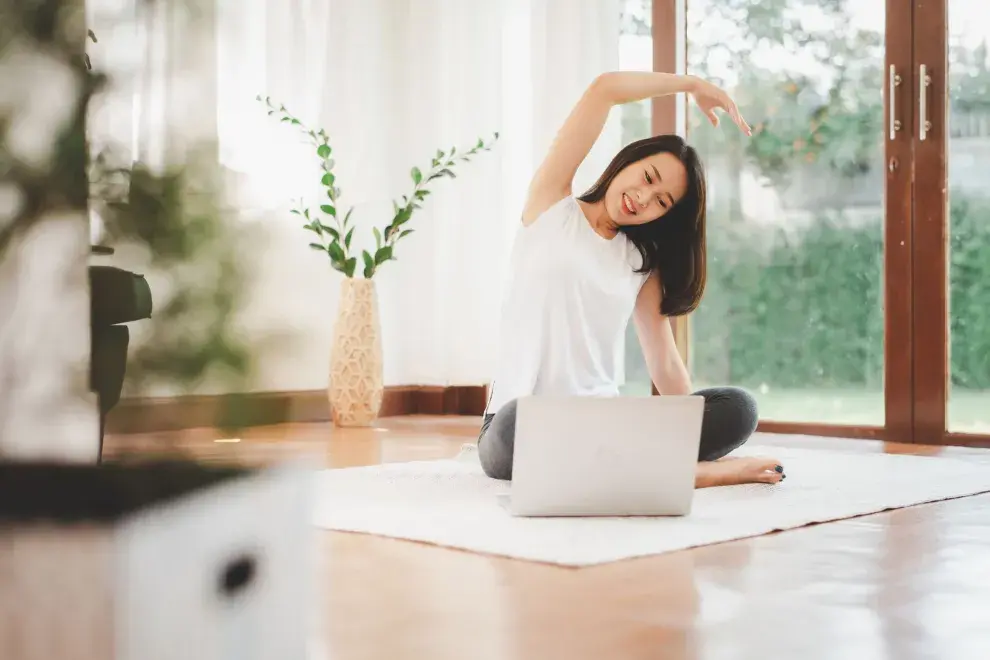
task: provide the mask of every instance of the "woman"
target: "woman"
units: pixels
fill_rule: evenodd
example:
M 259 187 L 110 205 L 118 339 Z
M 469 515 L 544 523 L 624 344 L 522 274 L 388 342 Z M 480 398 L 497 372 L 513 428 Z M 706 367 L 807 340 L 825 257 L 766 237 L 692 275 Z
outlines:
M 479 439 L 479 453 L 485 473 L 494 478 L 511 480 L 516 398 L 533 394 L 617 396 L 624 331 L 632 315 L 652 381 L 661 394 L 681 395 L 692 393 L 689 374 L 676 349 L 668 318 L 694 311 L 702 297 L 706 278 L 705 217 L 706 195 L 705 173 L 695 151 L 675 135 L 662 135 L 632 143 L 619 152 L 591 190 L 576 199 L 571 191 L 574 174 L 600 135 L 612 106 L 681 92 L 689 94 L 716 127 L 720 121 L 714 110 L 723 109 L 747 136 L 752 132 L 725 91 L 696 77 L 644 72 L 611 72 L 597 77 L 570 113 L 531 183 L 513 251 L 510 279 L 502 312 L 499 365 Z M 776 483 L 784 478 L 783 469 L 774 458 L 724 458 L 747 441 L 757 426 L 757 411 L 752 396 L 737 388 L 715 388 L 696 392 L 706 400 L 695 487 L 757 482 Z

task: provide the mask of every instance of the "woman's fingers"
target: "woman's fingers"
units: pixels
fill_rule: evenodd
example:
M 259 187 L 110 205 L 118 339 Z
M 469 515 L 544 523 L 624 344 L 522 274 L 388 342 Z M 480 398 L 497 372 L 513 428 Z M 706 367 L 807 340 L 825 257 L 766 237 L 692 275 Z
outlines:
M 752 130 L 741 114 L 736 104 L 727 93 L 714 87 L 706 93 L 696 95 L 696 101 L 714 127 L 718 127 L 720 122 L 716 109 L 720 109 L 726 112 L 743 133 L 748 136 L 752 136 Z
M 752 129 L 737 110 L 732 114 L 732 116 L 734 121 L 744 133 L 748 136 L 752 136 Z
M 736 104 L 731 99 L 727 98 L 724 107 L 734 122 L 747 136 L 751 136 L 752 132 L 751 128 L 742 116 Z

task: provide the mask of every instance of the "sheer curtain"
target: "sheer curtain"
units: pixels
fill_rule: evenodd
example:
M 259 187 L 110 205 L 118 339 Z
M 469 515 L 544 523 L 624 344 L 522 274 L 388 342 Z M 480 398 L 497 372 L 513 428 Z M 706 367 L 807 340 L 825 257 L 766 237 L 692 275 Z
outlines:
M 438 181 L 429 200 L 409 224 L 416 232 L 398 245 L 395 262 L 389 262 L 378 274 L 387 384 L 481 384 L 489 381 L 494 366 L 498 310 L 508 253 L 530 177 L 568 111 L 595 75 L 618 66 L 619 0 L 509 0 L 474 3 L 453 0 L 218 0 L 218 124 L 221 160 L 241 182 L 239 201 L 246 213 L 267 217 L 282 213 L 291 199 L 315 195 L 316 165 L 290 128 L 274 125 L 252 98 L 269 94 L 309 124 L 325 128 L 331 136 L 345 205 L 354 205 L 358 228 L 354 242 L 371 240 L 371 224 L 381 227 L 391 218 L 391 200 L 410 190 L 409 168 L 427 166 L 437 148 L 465 147 L 498 130 L 502 136 L 494 150 L 458 166 L 458 179 Z M 579 173 L 579 188 L 594 180 L 620 145 L 617 114 Z M 335 284 L 339 276 L 328 269 L 324 277 Z M 292 240 L 305 245 L 304 237 L 297 233 Z
M 193 0 L 86 0 L 86 23 L 96 36 L 96 43 L 88 43 L 88 52 L 95 68 L 109 76 L 109 87 L 93 99 L 88 114 L 88 136 L 94 153 L 110 149 L 117 164 L 125 166 L 137 161 L 155 167 L 184 162 L 188 146 L 217 143 L 218 59 L 214 35 L 217 17 L 215 7 L 209 2 L 200 3 Z

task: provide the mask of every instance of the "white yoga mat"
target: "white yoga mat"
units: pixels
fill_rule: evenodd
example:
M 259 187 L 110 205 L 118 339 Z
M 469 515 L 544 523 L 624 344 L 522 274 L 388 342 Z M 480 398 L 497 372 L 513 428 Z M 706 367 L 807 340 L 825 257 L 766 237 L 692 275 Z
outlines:
M 498 497 L 509 493 L 510 484 L 489 479 L 482 473 L 474 447 L 469 445 L 454 459 L 387 464 L 369 467 L 326 470 L 319 480 L 315 524 L 322 528 L 379 535 L 531 561 L 570 566 L 585 566 L 685 549 L 928 502 L 990 492 L 990 466 L 954 459 L 827 450 L 748 446 L 737 454 L 762 454 L 776 457 L 786 466 L 787 479 L 779 485 L 748 485 L 697 490 L 691 516 L 679 518 L 567 518 L 529 519 L 512 517 Z

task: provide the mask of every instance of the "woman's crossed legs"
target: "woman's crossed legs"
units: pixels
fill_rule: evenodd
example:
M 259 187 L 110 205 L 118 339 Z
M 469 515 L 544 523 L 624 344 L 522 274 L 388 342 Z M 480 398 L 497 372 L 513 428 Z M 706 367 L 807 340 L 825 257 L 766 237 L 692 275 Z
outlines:
M 758 418 L 756 402 L 746 391 L 732 387 L 720 387 L 701 390 L 695 393 L 705 398 L 705 410 L 702 425 L 696 481 L 697 488 L 745 483 L 776 483 L 785 478 L 782 466 L 773 458 L 726 458 L 728 454 L 742 446 L 756 429 Z M 482 467 L 489 477 L 505 480 L 511 480 L 516 416 L 516 400 L 506 404 L 495 415 L 486 415 L 479 437 L 478 445 Z

